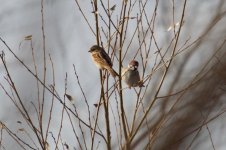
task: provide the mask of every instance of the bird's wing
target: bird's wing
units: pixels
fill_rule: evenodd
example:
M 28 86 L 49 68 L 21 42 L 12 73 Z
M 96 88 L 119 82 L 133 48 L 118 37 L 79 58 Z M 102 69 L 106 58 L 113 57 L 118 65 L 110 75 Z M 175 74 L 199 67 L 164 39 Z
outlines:
M 123 68 L 122 66 L 122 74 L 121 75 L 122 77 L 125 76 L 126 72 L 130 69 L 126 68 Z
M 105 56 L 102 52 L 93 52 L 92 55 L 92 57 L 95 63 L 99 64 L 101 67 L 102 69 L 102 67 L 106 69 L 106 67 L 110 67 L 111 69 L 112 65 L 112 64 L 110 60 L 109 61 L 110 58 Z
M 104 61 L 111 67 L 113 66 L 113 65 L 110 58 L 107 53 L 106 53 L 104 49 L 103 48 L 100 54 L 99 52 L 101 59 L 102 57 Z

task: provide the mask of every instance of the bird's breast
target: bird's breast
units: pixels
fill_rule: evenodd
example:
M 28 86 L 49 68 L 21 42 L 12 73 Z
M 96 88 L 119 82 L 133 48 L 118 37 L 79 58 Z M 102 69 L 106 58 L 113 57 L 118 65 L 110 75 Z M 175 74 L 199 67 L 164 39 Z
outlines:
M 101 69 L 104 69 L 103 59 L 102 61 L 103 57 L 102 59 L 99 54 L 94 52 L 93 54 L 92 52 L 92 59 L 96 66 Z
M 125 72 L 123 79 L 127 84 L 133 86 L 137 84 L 140 80 L 139 72 L 137 71 L 129 70 Z

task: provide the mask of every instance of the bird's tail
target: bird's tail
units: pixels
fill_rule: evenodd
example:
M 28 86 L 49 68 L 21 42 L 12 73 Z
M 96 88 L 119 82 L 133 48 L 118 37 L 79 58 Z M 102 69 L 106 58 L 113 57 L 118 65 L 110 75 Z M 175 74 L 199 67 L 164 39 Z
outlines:
M 145 87 L 144 84 L 143 80 L 140 80 L 138 83 L 139 87 Z
M 119 76 L 119 75 L 114 69 L 110 68 L 108 70 L 113 77 Z

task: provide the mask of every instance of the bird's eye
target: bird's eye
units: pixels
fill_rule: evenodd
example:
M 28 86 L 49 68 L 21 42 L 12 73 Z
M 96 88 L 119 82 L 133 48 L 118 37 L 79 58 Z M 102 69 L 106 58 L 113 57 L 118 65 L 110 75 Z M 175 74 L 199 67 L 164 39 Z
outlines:
M 135 69 L 139 68 L 137 67 L 139 66 L 134 66 Z
M 137 68 L 135 66 L 131 65 L 130 68 L 131 70 L 135 70 Z

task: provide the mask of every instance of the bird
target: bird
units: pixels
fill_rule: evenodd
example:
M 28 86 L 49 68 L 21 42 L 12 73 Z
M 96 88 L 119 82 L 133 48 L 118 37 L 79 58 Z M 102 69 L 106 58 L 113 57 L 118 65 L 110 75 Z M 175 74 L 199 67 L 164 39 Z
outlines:
M 127 68 L 123 68 L 122 71 L 122 79 L 128 86 L 130 90 L 132 86 L 133 87 L 137 87 L 137 86 L 141 87 L 145 86 L 143 85 L 143 81 L 141 79 L 140 81 L 140 76 L 138 71 L 138 67 L 139 65 L 138 61 L 134 60 L 132 60 L 128 65 L 128 67 Z
M 113 77 L 119 76 L 117 72 L 112 68 L 113 66 L 112 62 L 110 58 L 103 48 L 97 45 L 93 45 L 88 52 L 92 53 L 91 54 L 92 59 L 94 63 L 98 68 L 102 70 L 104 69 L 108 70 Z

